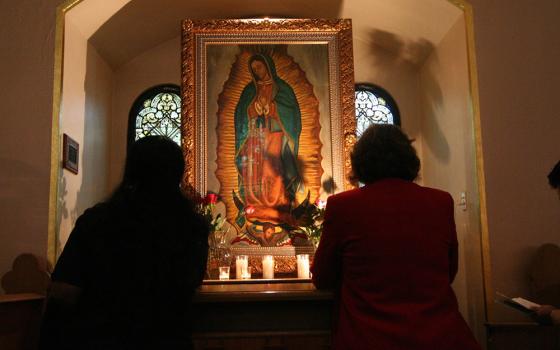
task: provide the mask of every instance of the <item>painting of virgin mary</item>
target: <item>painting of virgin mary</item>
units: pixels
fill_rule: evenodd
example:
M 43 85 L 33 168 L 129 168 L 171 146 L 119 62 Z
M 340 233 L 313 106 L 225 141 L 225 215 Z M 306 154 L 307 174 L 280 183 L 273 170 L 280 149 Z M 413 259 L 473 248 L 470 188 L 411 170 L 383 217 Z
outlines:
M 277 225 L 282 223 L 293 224 L 294 219 L 291 214 L 297 192 L 303 185 L 297 162 L 299 139 L 301 132 L 301 115 L 297 99 L 293 90 L 286 82 L 277 76 L 274 63 L 269 56 L 262 54 L 255 54 L 248 60 L 248 67 L 252 80 L 244 89 L 235 110 L 236 166 L 238 170 L 239 192 L 235 197 L 241 208 L 252 208 L 239 213 L 236 224 L 243 226 L 246 220 L 262 225 L 267 223 Z
M 219 193 L 225 205 L 227 222 L 234 227 L 237 233 L 233 244 L 274 247 L 304 243 L 293 233 L 298 224 L 298 209 L 318 197 L 323 173 L 321 150 L 319 101 L 314 93 L 314 87 L 308 79 L 305 72 L 290 54 L 287 45 L 240 45 L 210 51 L 217 62 L 224 57 L 231 57 L 232 62 L 217 99 L 216 150 L 216 179 L 219 184 Z M 312 61 L 309 51 L 322 53 L 321 48 L 292 47 L 292 54 L 305 57 L 304 63 L 307 68 Z M 215 82 L 225 68 L 219 65 L 217 71 L 209 78 Z M 314 79 L 321 75 L 313 72 Z M 325 90 L 322 85 L 318 91 Z

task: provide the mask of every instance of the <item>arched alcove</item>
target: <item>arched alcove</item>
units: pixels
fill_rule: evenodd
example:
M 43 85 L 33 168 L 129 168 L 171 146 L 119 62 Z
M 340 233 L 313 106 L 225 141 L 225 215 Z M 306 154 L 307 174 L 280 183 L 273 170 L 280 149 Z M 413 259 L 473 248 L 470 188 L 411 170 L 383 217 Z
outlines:
M 477 140 L 479 140 L 477 95 L 472 48 L 469 44 L 469 20 L 461 3 L 444 0 L 399 0 L 309 1 L 304 3 L 296 0 L 277 2 L 216 0 L 203 2 L 131 0 L 114 1 L 108 6 L 87 0 L 69 2 L 63 7 L 64 41 L 59 49 L 64 49 L 64 64 L 59 78 L 62 83 L 59 128 L 53 128 L 55 133 L 68 133 L 81 144 L 83 162 L 78 177 L 58 170 L 58 205 L 50 211 L 58 218 L 51 232 L 52 251 L 60 252 L 78 215 L 85 209 L 106 197 L 119 181 L 126 152 L 128 112 L 137 95 L 151 86 L 170 83 L 180 85 L 180 21 L 185 18 L 244 18 L 265 16 L 295 18 L 352 18 L 353 24 L 355 81 L 372 83 L 389 90 L 399 105 L 402 128 L 413 138 L 422 162 L 421 184 L 450 191 L 456 203 L 456 221 L 461 250 L 460 270 L 454 286 L 462 312 L 479 337 L 483 337 L 486 308 L 484 298 L 483 267 L 481 247 L 486 245 L 484 191 L 478 191 L 483 169 L 477 169 Z

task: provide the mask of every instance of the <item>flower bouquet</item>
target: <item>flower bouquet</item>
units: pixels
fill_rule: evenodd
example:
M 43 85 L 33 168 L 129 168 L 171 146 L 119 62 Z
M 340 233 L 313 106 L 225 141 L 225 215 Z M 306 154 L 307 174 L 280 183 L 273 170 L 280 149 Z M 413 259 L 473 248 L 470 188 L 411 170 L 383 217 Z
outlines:
M 209 249 L 207 269 L 207 273 L 209 278 L 213 277 L 214 272 L 217 272 L 219 266 L 229 266 L 231 262 L 231 251 L 229 246 L 229 242 L 226 241 L 227 234 L 229 230 L 224 230 L 223 228 L 225 220 L 221 213 L 215 214 L 216 205 L 219 199 L 217 194 L 212 193 L 208 193 L 204 198 L 198 197 L 196 201 L 196 210 L 204 219 L 207 223 L 210 229 L 209 240 Z
M 221 214 L 219 212 L 215 217 L 214 214 L 215 208 L 218 201 L 218 195 L 214 193 L 208 193 L 204 198 L 200 197 L 196 199 L 196 210 L 205 220 L 208 224 L 210 228 L 210 233 L 220 231 L 225 221 Z
M 304 209 L 301 214 L 297 218 L 297 225 L 293 233 L 303 233 L 312 242 L 315 247 L 317 247 L 322 233 L 324 216 L 326 204 L 326 200 L 317 199 L 314 203 L 310 203 L 304 207 Z

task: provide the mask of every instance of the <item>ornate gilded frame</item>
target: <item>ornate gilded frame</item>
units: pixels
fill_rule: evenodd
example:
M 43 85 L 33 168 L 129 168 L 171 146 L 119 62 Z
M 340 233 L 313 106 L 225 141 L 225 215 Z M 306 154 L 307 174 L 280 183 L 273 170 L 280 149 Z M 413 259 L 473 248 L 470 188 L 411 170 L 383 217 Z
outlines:
M 347 179 L 350 168 L 350 151 L 355 141 L 354 82 L 351 20 L 277 19 L 249 19 L 247 20 L 187 20 L 183 21 L 182 58 L 182 93 L 183 131 L 182 140 L 187 166 L 184 178 L 184 184 L 203 194 L 208 191 L 209 136 L 211 131 L 208 126 L 208 119 L 216 117 L 207 111 L 208 92 L 207 78 L 212 67 L 207 63 L 207 53 L 211 45 L 274 45 L 313 44 L 326 45 L 328 54 L 328 105 L 330 116 L 330 153 L 332 167 L 329 171 L 338 190 L 348 189 L 352 186 Z
M 351 186 L 344 176 L 350 169 L 349 152 L 355 141 L 354 100 L 354 81 L 351 20 L 293 19 L 250 19 L 246 20 L 184 20 L 182 28 L 182 80 L 183 142 L 187 167 L 183 183 L 192 186 L 202 194 L 207 191 L 205 179 L 207 160 L 205 156 L 207 144 L 207 117 L 204 107 L 206 100 L 204 88 L 205 76 L 205 46 L 212 43 L 260 43 L 327 42 L 329 46 L 329 66 L 331 82 L 340 85 L 339 90 L 331 86 L 331 119 L 335 146 L 339 151 L 332 151 L 340 160 L 332 163 L 338 165 L 338 174 L 334 174 L 335 180 L 344 183 L 344 190 Z

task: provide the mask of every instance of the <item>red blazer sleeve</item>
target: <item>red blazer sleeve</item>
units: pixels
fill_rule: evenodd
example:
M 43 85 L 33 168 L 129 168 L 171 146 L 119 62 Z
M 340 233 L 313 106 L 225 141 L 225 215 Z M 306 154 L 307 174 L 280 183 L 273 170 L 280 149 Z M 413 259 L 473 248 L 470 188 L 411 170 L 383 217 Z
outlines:
M 323 226 L 323 230 L 318 248 L 314 256 L 313 265 L 311 269 L 312 273 L 312 280 L 317 289 L 331 289 L 335 287 L 340 279 L 341 255 L 341 247 L 340 236 L 343 232 L 341 229 L 342 225 L 336 206 L 335 197 L 330 197 L 327 203 Z
M 449 275 L 450 283 L 453 282 L 458 270 L 458 243 L 457 238 L 456 227 L 454 219 L 454 203 L 453 199 L 450 194 L 447 194 L 447 203 L 446 203 L 449 227 Z

